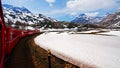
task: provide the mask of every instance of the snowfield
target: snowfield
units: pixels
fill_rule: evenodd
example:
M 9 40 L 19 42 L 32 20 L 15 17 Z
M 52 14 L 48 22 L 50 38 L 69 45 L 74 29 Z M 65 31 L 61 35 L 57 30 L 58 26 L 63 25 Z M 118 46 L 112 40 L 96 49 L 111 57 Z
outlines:
M 120 31 L 112 31 L 104 33 L 103 34 L 103 35 L 86 34 L 71 34 L 67 32 L 60 33 L 58 32 L 47 32 L 42 34 L 38 36 L 34 39 L 36 44 L 40 46 L 41 47 L 46 50 L 50 49 L 52 54 L 64 60 L 74 64 L 80 67 L 83 65 L 81 64 L 86 64 L 96 68 L 96 67 L 99 68 L 120 68 L 120 40 L 119 42 L 120 38 Z M 103 33 L 99 33 L 101 34 Z M 108 33 L 108 37 L 107 35 Z
M 111 32 L 99 33 L 102 34 L 111 35 L 120 36 L 120 31 L 109 31 Z

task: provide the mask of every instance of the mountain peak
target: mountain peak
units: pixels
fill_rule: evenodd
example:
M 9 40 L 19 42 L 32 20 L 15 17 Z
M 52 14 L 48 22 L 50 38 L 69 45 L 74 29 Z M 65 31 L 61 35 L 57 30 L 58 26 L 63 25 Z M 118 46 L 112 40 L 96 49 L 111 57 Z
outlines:
M 82 14 L 78 14 L 80 15 L 73 20 L 72 21 L 72 22 L 82 24 L 93 24 L 98 23 L 103 19 L 100 17 L 95 17 L 89 16 L 83 13 Z
M 78 15 L 80 16 L 87 16 L 83 13 L 81 14 Z
M 101 25 L 104 25 L 105 27 L 114 28 L 120 28 L 120 11 L 118 11 L 112 14 L 107 15 L 106 18 L 105 18 L 101 21 Z
M 37 28 L 46 27 L 44 28 L 52 27 L 52 22 L 56 22 L 58 21 L 52 18 L 48 17 L 47 17 L 42 14 L 35 14 L 30 12 L 27 8 L 23 7 L 16 7 L 12 5 L 7 4 L 3 4 L 4 17 L 6 24 L 11 24 L 10 27 L 11 26 L 16 27 L 17 25 L 17 27 L 20 26 L 22 26 L 20 28 L 23 26 L 21 25 L 26 25 L 31 26 Z M 10 23 L 14 23 L 12 24 Z
M 32 12 L 27 9 L 28 8 L 22 7 L 18 7 L 11 5 L 7 4 L 3 4 L 3 9 L 8 9 L 6 10 L 12 9 L 14 11 L 18 13 L 21 12 L 31 13 Z
M 3 7 L 7 7 L 8 8 L 13 7 L 13 5 L 5 4 L 3 4 Z

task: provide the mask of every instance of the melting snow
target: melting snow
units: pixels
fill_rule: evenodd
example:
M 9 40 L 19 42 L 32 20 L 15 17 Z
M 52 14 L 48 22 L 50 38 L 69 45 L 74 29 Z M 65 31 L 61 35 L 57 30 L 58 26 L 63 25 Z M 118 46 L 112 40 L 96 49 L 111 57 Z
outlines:
M 99 68 L 99 67 L 102 68 L 120 68 L 120 44 L 119 39 L 120 41 L 120 36 L 114 36 L 115 35 L 120 35 L 120 31 L 111 31 L 107 33 L 103 33 L 106 34 L 112 34 L 113 36 L 97 35 L 85 34 L 70 34 L 65 32 L 61 33 L 57 32 L 50 32 L 46 33 L 48 32 L 42 34 L 35 38 L 35 43 L 41 47 L 47 50 L 50 49 L 52 54 L 64 60 L 72 63 L 78 66 L 80 66 L 80 64 L 81 62 L 89 65 L 93 65 Z
M 120 36 L 120 31 L 109 31 L 111 32 L 99 33 L 102 34 L 111 35 Z

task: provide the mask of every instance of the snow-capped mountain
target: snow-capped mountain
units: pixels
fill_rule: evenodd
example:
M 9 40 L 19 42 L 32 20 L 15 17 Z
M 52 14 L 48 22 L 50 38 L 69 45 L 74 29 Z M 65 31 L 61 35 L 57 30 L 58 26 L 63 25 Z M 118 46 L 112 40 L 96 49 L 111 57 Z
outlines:
M 16 24 L 18 22 L 20 22 L 22 25 L 24 23 L 25 24 L 34 26 L 32 25 L 38 25 L 40 27 L 47 26 L 45 27 L 50 27 L 52 23 L 50 22 L 56 22 L 58 21 L 52 18 L 48 17 L 47 17 L 42 14 L 35 14 L 28 10 L 27 8 L 23 7 L 16 7 L 12 5 L 7 4 L 3 4 L 3 11 L 6 24 L 7 23 L 13 22 L 11 23 Z
M 3 8 L 7 10 L 11 10 L 11 9 L 15 12 L 17 13 L 22 12 L 30 13 L 32 12 L 27 9 L 28 8 L 22 7 L 15 7 L 12 5 L 7 4 L 3 4 Z
M 101 21 L 101 25 L 106 26 L 104 27 L 114 28 L 118 28 L 116 27 L 120 28 L 120 9 L 119 11 L 113 14 L 106 15 L 108 16 Z
M 84 24 L 94 24 L 99 23 L 102 19 L 102 17 L 97 17 L 87 16 L 87 15 L 83 13 L 84 14 L 81 14 L 73 20 L 71 22 L 75 23 Z

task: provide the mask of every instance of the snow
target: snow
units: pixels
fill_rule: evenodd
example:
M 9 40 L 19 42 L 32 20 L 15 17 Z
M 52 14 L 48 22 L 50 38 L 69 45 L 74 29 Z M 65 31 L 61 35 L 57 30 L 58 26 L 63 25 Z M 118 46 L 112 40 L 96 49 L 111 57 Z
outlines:
M 44 32 L 58 32 L 71 31 L 76 31 L 78 29 L 74 28 L 68 29 L 69 28 L 60 29 L 56 29 L 52 28 L 44 29 L 45 26 L 39 29 L 41 30 L 39 31 Z
M 11 20 L 12 20 L 12 17 L 8 15 L 6 15 L 7 18 Z
M 35 24 L 33 22 L 29 21 L 28 22 L 29 25 Z
M 40 22 L 41 21 L 45 20 L 43 18 L 39 18 Z
M 120 36 L 113 36 L 99 35 L 83 34 L 70 34 L 66 32 L 61 33 L 57 32 L 47 32 L 45 33 L 44 33 L 40 35 L 34 39 L 36 44 L 45 49 L 46 50 L 50 49 L 52 54 L 64 60 L 74 64 L 80 67 L 81 65 L 81 63 L 100 68 L 120 68 L 120 44 L 119 39 L 120 41 Z M 114 34 L 119 35 L 120 31 L 112 31 L 108 33 L 105 34 Z
M 78 33 L 95 33 L 101 31 L 99 30 L 91 30 L 87 31 L 77 32 Z
M 111 31 L 109 32 L 101 33 L 99 34 L 111 35 L 120 36 L 120 31 Z
M 35 28 L 28 26 L 27 25 L 26 30 L 28 29 L 31 30 L 35 30 Z
M 30 25 L 35 24 L 37 24 L 41 22 L 42 23 L 46 21 L 48 21 L 48 18 L 50 20 L 49 21 L 53 22 L 57 22 L 55 21 L 53 20 L 55 19 L 53 19 L 49 17 L 49 18 L 43 15 L 41 14 L 28 13 L 29 12 L 29 9 L 27 13 L 27 10 L 25 11 L 23 10 L 27 8 L 23 8 L 19 7 L 15 8 L 13 7 L 15 6 L 12 6 L 13 8 L 9 8 L 5 6 L 2 7 L 6 9 L 2 10 L 4 11 L 5 21 L 6 22 L 8 22 L 8 19 L 14 23 L 16 23 L 16 21 L 18 21 L 22 23 L 29 23 Z M 14 10 L 17 10 L 21 12 L 17 12 Z M 16 18 L 13 17 L 14 15 L 15 17 Z M 45 24 L 46 24 L 46 23 L 45 22 Z

